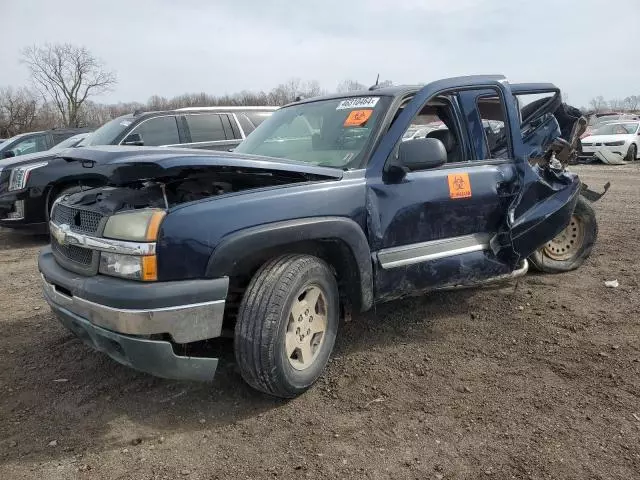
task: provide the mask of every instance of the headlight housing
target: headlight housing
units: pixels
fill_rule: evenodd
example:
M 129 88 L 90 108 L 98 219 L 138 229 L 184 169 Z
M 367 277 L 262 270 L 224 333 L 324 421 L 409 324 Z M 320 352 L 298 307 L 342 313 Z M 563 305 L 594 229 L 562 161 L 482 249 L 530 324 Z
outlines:
M 165 210 L 157 209 L 144 209 L 142 210 L 125 212 L 111 216 L 107 221 L 103 234 L 105 238 L 132 242 L 147 243 L 156 242 L 161 222 L 166 214 Z M 157 259 L 155 254 L 149 255 L 130 255 L 104 251 L 100 253 L 99 273 L 133 280 L 148 281 L 157 281 Z
M 30 164 L 16 167 L 11 170 L 9 184 L 9 191 L 21 190 L 25 188 L 29 177 L 32 171 L 38 168 L 46 166 L 49 162 L 39 162 L 41 163 Z
M 163 209 L 144 209 L 125 212 L 114 215 L 109 218 L 105 226 L 103 234 L 104 238 L 142 242 L 156 240 L 160 224 L 166 213 Z
M 126 255 L 108 252 L 101 252 L 100 257 L 99 272 L 106 275 L 115 276 L 132 280 L 147 281 L 153 281 L 157 280 L 157 261 L 155 255 L 144 256 Z
M 603 144 L 606 146 L 619 146 L 624 145 L 625 142 L 622 140 L 618 141 L 606 142 Z

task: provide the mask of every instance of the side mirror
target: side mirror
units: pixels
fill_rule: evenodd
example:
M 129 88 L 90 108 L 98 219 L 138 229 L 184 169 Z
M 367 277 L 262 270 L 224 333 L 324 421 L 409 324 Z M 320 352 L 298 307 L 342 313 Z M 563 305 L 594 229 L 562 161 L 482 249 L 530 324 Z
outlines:
M 2 153 L 2 158 L 11 158 L 16 156 L 16 155 L 15 151 L 11 150 L 8 150 Z
M 433 138 L 416 138 L 400 143 L 398 157 L 399 164 L 411 171 L 416 170 L 421 170 L 439 167 L 445 164 L 447 160 L 447 152 L 445 146 L 440 140 Z
M 122 143 L 122 145 L 135 146 L 144 146 L 144 142 L 141 135 L 138 133 L 132 133 L 127 136 Z

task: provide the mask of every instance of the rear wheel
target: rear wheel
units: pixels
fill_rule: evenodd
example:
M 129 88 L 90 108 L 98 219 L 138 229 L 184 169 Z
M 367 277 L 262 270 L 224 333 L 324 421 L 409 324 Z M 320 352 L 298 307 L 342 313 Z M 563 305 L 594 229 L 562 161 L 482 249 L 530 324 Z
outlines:
M 569 224 L 563 231 L 533 254 L 530 258 L 530 262 L 536 269 L 548 273 L 557 273 L 570 271 L 580 267 L 589 256 L 597 238 L 598 228 L 595 213 L 587 200 L 580 196 Z
M 626 161 L 635 161 L 637 156 L 637 147 L 635 144 L 631 144 L 628 150 L 627 154 L 625 158 Z
M 306 391 L 321 375 L 327 363 L 335 341 L 339 317 L 339 298 L 336 280 L 328 265 L 318 258 L 306 255 L 286 255 L 268 262 L 255 274 L 244 295 L 238 314 L 234 338 L 235 355 L 242 376 L 247 383 L 258 390 L 278 397 L 292 398 Z

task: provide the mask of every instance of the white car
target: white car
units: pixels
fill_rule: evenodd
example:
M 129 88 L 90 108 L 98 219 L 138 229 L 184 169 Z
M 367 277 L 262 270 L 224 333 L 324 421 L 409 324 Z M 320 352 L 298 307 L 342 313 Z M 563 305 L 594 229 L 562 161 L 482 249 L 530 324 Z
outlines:
M 623 121 L 625 122 L 608 123 L 601 126 L 586 137 L 581 140 L 583 155 L 590 155 L 611 157 L 615 157 L 619 155 L 621 160 L 630 161 L 635 161 L 638 157 L 638 147 L 640 144 L 640 121 Z M 602 155 L 595 155 L 600 151 Z

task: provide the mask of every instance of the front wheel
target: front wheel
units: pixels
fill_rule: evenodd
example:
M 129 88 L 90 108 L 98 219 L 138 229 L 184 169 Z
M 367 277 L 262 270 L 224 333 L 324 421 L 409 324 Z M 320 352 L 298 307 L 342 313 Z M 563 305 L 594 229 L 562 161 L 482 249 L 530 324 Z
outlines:
M 259 269 L 249 284 L 241 303 L 235 328 L 234 343 L 235 356 L 242 376 L 247 383 L 258 390 L 281 398 L 292 398 L 306 391 L 321 375 L 327 363 L 335 342 L 339 319 L 339 298 L 337 282 L 329 266 L 319 258 L 306 255 L 285 255 L 269 262 Z
M 629 162 L 635 161 L 637 156 L 637 147 L 635 144 L 631 144 L 626 155 L 625 160 Z
M 559 273 L 573 270 L 581 266 L 589 256 L 597 238 L 598 228 L 594 210 L 585 198 L 580 195 L 569 224 L 561 233 L 535 252 L 529 259 L 532 265 L 540 271 L 548 273 Z

